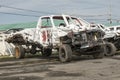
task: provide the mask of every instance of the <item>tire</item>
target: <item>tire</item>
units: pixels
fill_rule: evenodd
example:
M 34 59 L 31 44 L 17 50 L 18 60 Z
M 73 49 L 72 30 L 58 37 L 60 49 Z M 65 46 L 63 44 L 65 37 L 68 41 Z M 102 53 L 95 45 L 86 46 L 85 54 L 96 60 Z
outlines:
M 105 47 L 106 46 L 102 45 L 100 47 L 100 52 L 98 52 L 93 55 L 94 59 L 102 59 L 104 57 L 105 51 L 106 53 Z
M 47 57 L 51 56 L 52 52 L 52 49 L 48 48 L 43 48 L 41 53 L 43 57 Z
M 32 46 L 31 51 L 30 49 L 30 53 L 34 55 L 35 53 L 36 55 L 36 46 Z
M 20 59 L 24 58 L 25 54 L 25 51 L 23 47 L 21 46 L 15 46 L 15 52 L 14 56 L 16 59 Z
M 105 56 L 113 56 L 116 52 L 116 47 L 114 46 L 115 45 L 109 42 L 106 42 L 106 51 Z
M 68 62 L 71 61 L 72 57 L 72 51 L 70 46 L 66 44 L 64 44 L 60 46 L 59 51 L 59 57 L 60 61 L 64 63 L 64 62 Z

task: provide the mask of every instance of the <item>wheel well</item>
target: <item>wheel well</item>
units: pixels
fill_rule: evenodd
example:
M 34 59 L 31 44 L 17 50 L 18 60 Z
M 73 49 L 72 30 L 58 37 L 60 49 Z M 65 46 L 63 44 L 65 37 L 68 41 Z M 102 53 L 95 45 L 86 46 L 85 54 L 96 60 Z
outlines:
M 68 43 L 72 43 L 72 39 L 66 35 L 67 36 L 60 37 L 60 42 L 62 42 L 64 44 Z

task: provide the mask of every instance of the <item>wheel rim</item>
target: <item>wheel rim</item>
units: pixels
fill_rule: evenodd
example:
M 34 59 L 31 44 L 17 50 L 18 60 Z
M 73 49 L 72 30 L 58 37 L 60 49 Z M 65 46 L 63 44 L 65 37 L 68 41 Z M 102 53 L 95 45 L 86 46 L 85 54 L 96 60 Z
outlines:
M 18 48 L 15 49 L 15 54 L 16 58 L 18 58 L 20 54 L 20 52 Z

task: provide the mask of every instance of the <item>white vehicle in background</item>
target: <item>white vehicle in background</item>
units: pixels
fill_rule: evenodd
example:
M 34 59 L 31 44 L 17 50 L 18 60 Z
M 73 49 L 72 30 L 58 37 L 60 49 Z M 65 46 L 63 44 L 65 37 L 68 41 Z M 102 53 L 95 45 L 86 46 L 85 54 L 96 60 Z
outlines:
M 115 54 L 116 52 L 116 48 L 113 42 L 105 40 L 107 39 L 111 39 L 109 38 L 113 39 L 117 34 L 117 33 L 112 31 L 107 27 L 105 27 L 105 26 L 101 24 L 97 24 L 91 23 L 91 24 L 87 22 L 82 20 L 83 21 L 83 25 L 87 25 L 84 27 L 89 30 L 92 29 L 99 29 L 105 33 L 104 37 L 103 38 L 105 41 L 106 47 L 106 51 L 104 55 L 107 56 L 111 56 Z
M 2 56 L 6 55 L 13 56 L 14 52 L 13 48 L 14 50 L 14 45 L 10 44 L 5 41 L 6 38 L 11 36 L 13 34 L 22 30 L 24 29 L 22 28 L 10 28 L 12 29 L 4 30 L 1 32 L 0 33 L 0 45 L 2 45 L 0 49 L 0 55 L 4 55 Z
M 117 36 L 118 35 L 119 37 L 120 33 L 120 25 L 116 25 L 118 26 L 111 26 L 109 27 L 110 31 L 115 32 Z
M 120 47 L 120 39 L 116 30 L 115 32 L 113 29 L 116 29 L 112 27 L 105 27 L 104 25 L 100 24 L 93 24 L 93 27 L 96 28 L 100 29 L 105 32 L 105 34 L 103 38 L 106 44 L 106 51 L 105 55 L 107 56 L 111 56 L 115 54 L 118 49 L 119 51 Z M 113 30 L 111 30 L 111 29 L 112 29 Z
M 9 36 L 13 34 L 22 30 L 24 29 L 22 28 L 12 28 L 1 32 L 0 35 L 4 37 L 4 38 Z
M 111 33 L 109 37 L 105 37 L 105 39 L 103 39 L 114 44 L 118 52 L 120 49 L 120 26 L 119 25 L 117 26 L 110 26 L 109 29 L 110 30 L 109 33 Z

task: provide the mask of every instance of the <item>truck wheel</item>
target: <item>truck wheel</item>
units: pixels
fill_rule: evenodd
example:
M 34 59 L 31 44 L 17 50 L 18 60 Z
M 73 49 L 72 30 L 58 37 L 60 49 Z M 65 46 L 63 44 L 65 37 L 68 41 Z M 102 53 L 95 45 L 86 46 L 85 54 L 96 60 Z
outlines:
M 35 53 L 36 55 L 36 46 L 32 46 L 31 51 L 30 49 L 30 53 L 34 55 Z
M 66 44 L 64 44 L 60 46 L 59 51 L 59 58 L 61 62 L 67 62 L 71 61 L 72 57 L 72 51 L 70 46 Z
M 115 45 L 109 42 L 106 42 L 106 49 L 105 56 L 113 56 L 116 52 L 116 47 L 114 46 Z
M 21 46 L 16 46 L 15 48 L 15 52 L 14 56 L 17 60 L 18 59 L 24 58 L 25 54 L 25 51 L 23 47 Z
M 105 51 L 105 47 L 106 46 L 102 45 L 100 47 L 100 52 L 96 53 L 93 55 L 94 59 L 100 59 L 104 57 Z
M 48 48 L 44 48 L 44 50 L 43 48 L 41 53 L 43 57 L 47 57 L 51 56 L 52 52 L 52 49 Z

